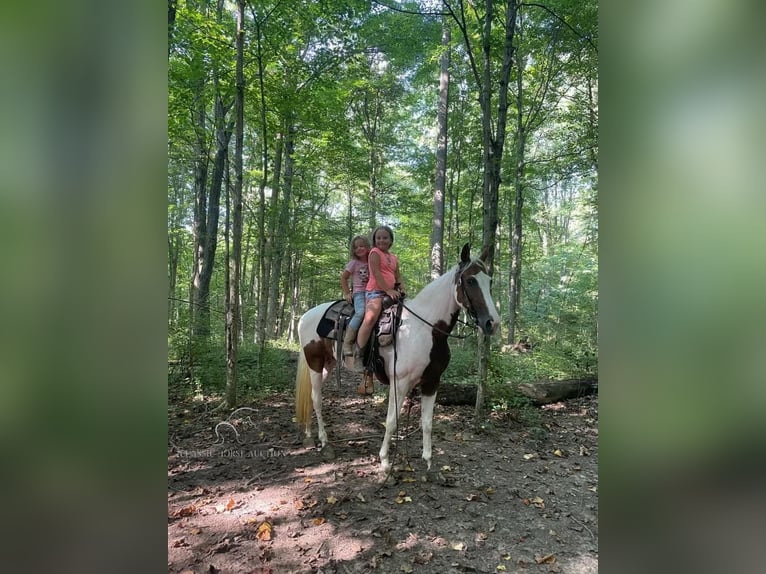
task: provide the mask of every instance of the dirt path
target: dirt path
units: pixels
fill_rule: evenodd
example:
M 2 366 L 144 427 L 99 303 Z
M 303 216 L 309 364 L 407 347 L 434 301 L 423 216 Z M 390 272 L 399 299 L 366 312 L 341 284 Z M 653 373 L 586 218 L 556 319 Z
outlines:
M 169 412 L 168 491 L 168 572 L 222 573 L 397 573 L 442 574 L 454 572 L 597 573 L 598 545 L 598 406 L 594 396 L 540 408 L 522 424 L 513 412 L 493 413 L 484 429 L 473 429 L 471 408 L 436 406 L 434 420 L 434 464 L 428 477 L 420 455 L 419 404 L 414 400 L 409 417 L 403 415 L 400 434 L 407 437 L 396 444 L 395 473 L 386 481 L 377 461 L 388 395 L 379 388 L 372 399 L 356 396 L 356 377 L 350 374 L 340 390 L 333 379 L 325 385 L 325 414 L 336 458 L 329 460 L 315 448 L 305 448 L 293 422 L 292 395 L 278 395 L 234 413 L 232 418 L 210 412 L 207 404 L 171 401 Z

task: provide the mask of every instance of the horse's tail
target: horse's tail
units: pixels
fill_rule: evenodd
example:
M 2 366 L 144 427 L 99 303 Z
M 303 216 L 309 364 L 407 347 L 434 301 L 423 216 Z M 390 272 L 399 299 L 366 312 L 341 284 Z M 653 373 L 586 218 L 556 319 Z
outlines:
M 300 349 L 299 354 L 296 382 L 296 421 L 303 427 L 308 428 L 311 422 L 312 410 L 312 392 L 310 374 L 303 349 Z

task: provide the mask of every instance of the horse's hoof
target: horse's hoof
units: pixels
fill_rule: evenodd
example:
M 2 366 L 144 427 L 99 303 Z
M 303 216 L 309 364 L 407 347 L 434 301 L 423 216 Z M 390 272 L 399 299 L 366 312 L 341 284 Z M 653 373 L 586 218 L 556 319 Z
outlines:
M 328 443 L 323 447 L 321 448 L 320 453 L 324 460 L 333 460 L 335 457 L 335 453 L 333 447 Z
M 304 437 L 303 442 L 303 446 L 308 448 L 309 447 L 314 447 L 316 443 L 315 444 L 315 440 L 311 437 Z

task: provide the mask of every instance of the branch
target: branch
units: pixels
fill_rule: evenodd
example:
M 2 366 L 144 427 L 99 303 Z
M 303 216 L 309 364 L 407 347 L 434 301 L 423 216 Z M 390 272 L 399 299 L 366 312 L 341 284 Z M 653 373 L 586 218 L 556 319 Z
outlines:
M 413 11 L 402 8 L 391 6 L 379 0 L 372 0 L 372 3 L 393 11 L 406 14 L 428 16 L 443 16 L 450 15 L 446 12 L 427 12 Z
M 579 38 L 586 41 L 593 49 L 598 54 L 598 49 L 589 36 L 582 35 L 562 17 L 560 16 L 551 9 L 544 5 L 535 3 L 521 3 L 518 7 L 537 7 L 544 10 L 561 22 L 575 34 Z

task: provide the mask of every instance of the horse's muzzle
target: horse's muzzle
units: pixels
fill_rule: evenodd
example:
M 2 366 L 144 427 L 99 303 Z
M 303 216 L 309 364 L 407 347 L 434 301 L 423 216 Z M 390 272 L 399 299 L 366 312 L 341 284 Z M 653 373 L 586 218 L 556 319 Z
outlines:
M 481 318 L 478 322 L 479 326 L 484 334 L 488 336 L 494 335 L 496 333 L 500 323 L 501 322 L 493 320 L 490 316 L 489 318 Z

